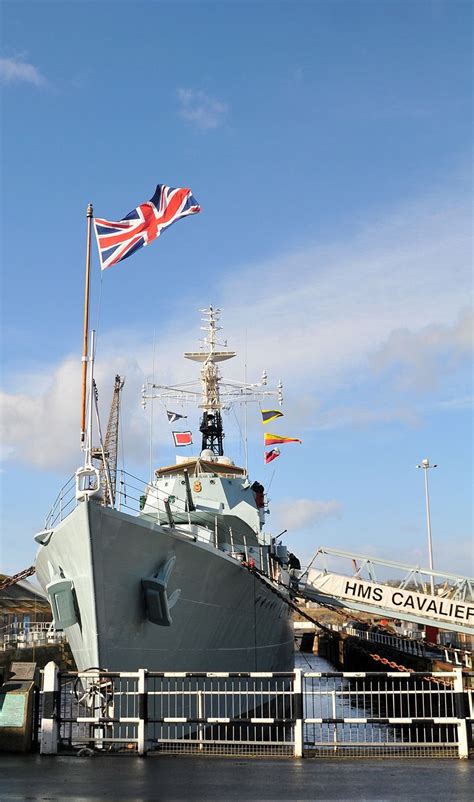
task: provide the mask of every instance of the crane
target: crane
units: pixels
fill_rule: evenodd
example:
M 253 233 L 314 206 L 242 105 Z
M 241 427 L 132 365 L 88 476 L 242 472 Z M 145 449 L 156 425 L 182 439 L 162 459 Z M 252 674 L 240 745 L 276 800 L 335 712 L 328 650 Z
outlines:
M 96 460 L 99 464 L 101 478 L 102 496 L 104 506 L 114 506 L 115 502 L 119 431 L 120 403 L 120 395 L 126 379 L 116 374 L 106 434 L 105 438 L 103 442 L 103 446 L 95 447 L 91 450 L 91 457 Z M 97 402 L 97 388 L 95 388 L 96 396 Z

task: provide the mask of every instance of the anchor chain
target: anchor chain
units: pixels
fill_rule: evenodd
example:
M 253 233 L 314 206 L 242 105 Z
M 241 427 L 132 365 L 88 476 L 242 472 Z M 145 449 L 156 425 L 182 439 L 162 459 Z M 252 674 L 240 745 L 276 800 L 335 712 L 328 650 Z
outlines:
M 370 657 L 374 660 L 390 667 L 391 669 L 412 674 L 412 673 L 416 673 L 414 669 L 404 666 L 379 655 L 375 653 L 370 653 Z M 423 677 L 423 680 L 447 687 L 452 687 L 453 683 L 452 679 L 446 679 L 430 676 L 432 675 L 427 675 Z
M 330 637 L 336 637 L 336 634 L 331 629 L 315 619 L 311 616 L 303 611 L 290 599 L 284 594 L 278 590 L 273 585 L 273 581 L 268 579 L 266 574 L 255 567 L 244 563 L 243 567 L 247 568 L 249 572 L 254 574 L 266 587 L 283 601 L 292 609 L 297 612 L 309 621 L 327 633 Z M 287 590 L 288 590 L 288 586 L 286 586 L 281 583 L 276 583 Z
M 34 574 L 36 570 L 35 564 L 29 567 L 30 568 L 25 569 L 18 573 L 1 581 L 0 582 L 0 590 L 3 590 Z
M 277 580 L 270 580 L 265 572 L 261 571 L 254 566 L 243 563 L 243 567 L 245 567 L 260 579 L 273 592 L 283 600 L 294 610 L 309 621 L 325 631 L 330 637 L 336 637 L 336 634 L 328 627 L 322 624 L 299 608 L 296 604 L 288 599 L 284 594 L 279 592 L 273 585 L 276 584 L 288 590 L 287 586 Z M 366 621 L 360 618 L 351 611 L 345 611 L 331 605 L 319 601 L 319 605 L 329 610 L 346 619 L 349 618 L 365 625 Z M 384 664 L 401 671 L 405 671 L 412 672 L 413 670 L 397 664 L 378 655 L 371 655 L 374 659 L 379 660 Z M 454 654 L 458 651 L 455 648 L 442 646 L 426 640 L 422 642 L 424 646 L 433 647 L 439 650 L 441 649 Z M 399 638 L 401 636 L 390 626 L 386 626 L 385 631 L 389 634 Z M 419 643 L 418 639 L 408 636 L 403 636 L 402 639 L 414 643 Z M 446 685 L 446 681 L 440 679 L 435 681 Z
M 380 662 L 384 665 L 386 665 L 390 668 L 398 671 L 410 673 L 414 673 L 414 669 L 405 666 L 401 664 L 397 664 L 395 661 L 391 661 L 387 658 L 383 657 L 378 654 L 374 653 L 370 653 L 370 657 L 374 659 L 375 661 Z
M 354 611 L 341 609 L 324 602 L 318 602 L 319 605 L 335 613 L 345 619 L 353 620 L 361 624 L 367 624 L 366 620 L 359 617 Z M 447 652 L 454 655 L 461 653 L 469 655 L 472 654 L 472 650 L 447 646 L 426 640 L 422 641 L 423 646 L 428 647 Z M 421 642 L 417 639 L 408 635 L 401 636 L 391 625 L 384 626 L 384 634 L 392 635 L 406 641 L 416 644 Z

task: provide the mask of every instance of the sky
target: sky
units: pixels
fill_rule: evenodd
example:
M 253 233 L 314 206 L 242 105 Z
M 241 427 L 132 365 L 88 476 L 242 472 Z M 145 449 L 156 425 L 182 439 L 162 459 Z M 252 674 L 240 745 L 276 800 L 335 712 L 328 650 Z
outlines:
M 91 325 L 97 332 L 96 378 L 105 427 L 116 372 L 124 376 L 120 465 L 147 482 L 150 469 L 150 416 L 140 405 L 140 385 L 152 378 L 165 384 L 196 379 L 196 365 L 181 358 L 184 351 L 198 348 L 201 309 L 211 304 L 221 309 L 222 335 L 239 355 L 221 370 L 227 379 L 258 381 L 265 368 L 271 386 L 284 382 L 283 416 L 266 429 L 303 441 L 282 446 L 280 458 L 264 466 L 263 431 L 257 403 L 247 409 L 249 475 L 266 485 L 269 501 L 268 530 L 276 534 L 287 528 L 286 542 L 305 564 L 320 546 L 426 567 L 428 563 L 423 472 L 416 467 L 425 457 L 438 466 L 428 472 L 434 568 L 464 575 L 473 574 L 472 281 L 472 5 L 462 0 L 373 0 L 218 2 L 65 2 L 1 1 L 0 79 L 2 98 L 1 209 L 1 571 L 12 574 L 32 564 L 35 554 L 33 540 L 60 488 L 80 464 L 80 391 L 87 203 L 99 217 L 117 220 L 153 195 L 157 183 L 191 188 L 203 211 L 176 224 L 148 247 L 102 273 L 93 242 L 91 285 Z M 157 466 L 174 462 L 175 453 L 164 407 L 154 403 L 152 461 Z M 226 453 L 242 464 L 242 408 L 224 417 Z M 198 444 L 198 410 L 178 407 L 186 418 Z

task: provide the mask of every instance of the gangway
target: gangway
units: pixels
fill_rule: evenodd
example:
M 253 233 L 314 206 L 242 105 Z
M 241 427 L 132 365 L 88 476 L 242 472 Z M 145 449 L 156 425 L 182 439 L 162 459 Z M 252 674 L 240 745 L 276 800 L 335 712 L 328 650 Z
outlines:
M 334 607 L 369 613 L 384 617 L 435 627 L 474 636 L 474 579 L 367 556 L 320 547 L 299 580 L 298 595 L 307 600 Z M 435 589 L 435 594 L 431 594 L 431 578 Z M 392 578 L 395 573 L 400 578 Z M 377 576 L 384 577 L 380 581 Z

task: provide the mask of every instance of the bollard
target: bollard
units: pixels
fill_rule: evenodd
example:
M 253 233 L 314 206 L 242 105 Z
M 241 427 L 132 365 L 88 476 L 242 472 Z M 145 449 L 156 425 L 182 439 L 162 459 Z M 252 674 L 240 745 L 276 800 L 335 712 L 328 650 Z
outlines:
M 59 687 L 58 672 L 58 667 L 54 662 L 50 661 L 44 668 L 43 679 L 43 715 L 41 725 L 40 754 L 57 754 L 58 750 L 58 729 L 57 700 Z
M 142 756 L 146 755 L 147 749 L 146 731 L 148 715 L 147 710 L 147 671 L 141 668 L 138 672 L 139 715 L 139 720 L 137 728 L 137 748 L 138 754 Z
M 469 750 L 466 714 L 467 716 L 464 691 L 463 677 L 461 668 L 457 668 L 453 669 L 454 677 L 455 711 L 458 721 L 457 725 L 458 733 L 458 754 L 460 759 L 467 759 L 469 756 Z
M 302 669 L 294 669 L 294 683 L 293 687 L 295 710 L 295 719 L 296 717 L 294 736 L 294 757 L 303 757 L 303 720 L 304 716 L 303 705 L 302 680 Z

